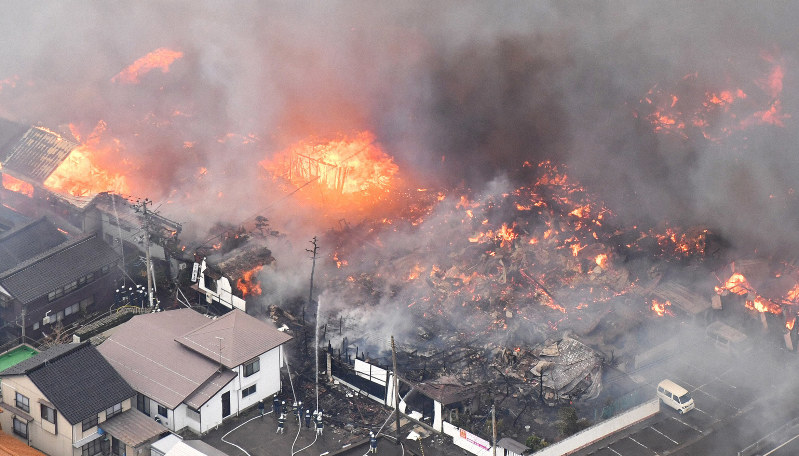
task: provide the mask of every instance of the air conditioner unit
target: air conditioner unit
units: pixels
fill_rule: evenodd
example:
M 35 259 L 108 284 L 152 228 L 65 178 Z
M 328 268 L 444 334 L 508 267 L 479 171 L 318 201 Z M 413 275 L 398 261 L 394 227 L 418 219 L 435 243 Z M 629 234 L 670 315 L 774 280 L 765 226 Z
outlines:
M 42 320 L 43 324 L 50 324 L 51 322 L 51 318 L 53 318 L 49 315 L 46 315 Z

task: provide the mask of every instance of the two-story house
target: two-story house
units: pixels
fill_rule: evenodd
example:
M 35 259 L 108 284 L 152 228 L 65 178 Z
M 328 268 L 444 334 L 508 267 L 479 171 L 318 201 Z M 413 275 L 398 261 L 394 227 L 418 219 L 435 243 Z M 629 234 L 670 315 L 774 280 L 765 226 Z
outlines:
M 178 309 L 169 311 L 138 315 L 118 327 L 97 349 L 137 392 L 136 408 L 148 416 L 156 418 L 171 430 L 178 431 L 188 428 L 201 435 L 219 424 L 225 419 L 257 404 L 261 400 L 280 391 L 280 370 L 284 362 L 283 346 L 291 337 L 275 328 L 273 324 L 261 321 L 237 309 L 219 317 L 209 318 L 191 309 Z
M 111 305 L 118 263 L 121 257 L 95 234 L 73 237 L 58 228 L 46 218 L 41 218 L 0 235 L 0 322 L 6 331 L 11 331 L 11 337 L 21 336 L 36 340 L 52 331 L 53 325 L 59 323 L 68 324 L 86 314 Z
M 130 455 L 137 444 L 141 450 L 147 447 L 146 443 L 156 440 L 167 429 L 131 409 L 136 393 L 90 343 L 57 345 L 11 367 L 0 372 L 2 398 L 0 424 L 30 446 L 52 456 L 93 456 L 99 454 Z

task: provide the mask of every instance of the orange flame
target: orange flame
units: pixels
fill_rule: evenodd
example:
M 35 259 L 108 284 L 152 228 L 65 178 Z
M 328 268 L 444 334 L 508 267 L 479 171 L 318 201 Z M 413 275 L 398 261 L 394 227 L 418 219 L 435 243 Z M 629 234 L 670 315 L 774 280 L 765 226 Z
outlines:
M 604 254 L 599 254 L 595 259 L 596 264 L 601 267 L 604 268 L 606 264 L 608 259 L 608 255 L 603 253 Z
M 742 273 L 733 273 L 723 286 L 716 286 L 715 289 L 718 294 L 722 294 L 727 291 L 740 295 L 744 295 L 753 289 Z
M 755 310 L 761 313 L 767 313 L 780 314 L 782 313 L 782 309 L 779 305 L 768 300 L 758 295 L 754 300 L 747 300 L 745 304 L 746 308 L 750 309 Z
M 672 303 L 668 300 L 662 302 L 656 299 L 652 299 L 651 308 L 657 315 L 662 317 L 667 315 L 674 316 L 673 312 L 670 309 Z
M 114 139 L 111 147 L 101 144 L 101 137 L 107 127 L 104 121 L 100 121 L 83 144 L 73 150 L 52 174 L 44 181 L 44 185 L 50 189 L 59 192 L 68 193 L 74 196 L 88 196 L 107 191 L 119 193 L 129 193 L 127 182 L 124 175 L 101 169 L 97 164 L 98 155 L 116 155 L 120 144 Z M 80 136 L 73 125 L 70 125 L 74 136 L 80 140 Z
M 34 190 L 33 185 L 29 183 L 13 177 L 7 174 L 2 174 L 2 187 L 8 190 L 23 194 L 29 197 L 33 197 Z
M 363 131 L 352 139 L 346 138 L 325 143 L 301 142 L 278 154 L 273 160 L 260 162 L 262 166 L 279 176 L 288 178 L 293 184 L 300 186 L 314 181 L 322 186 L 341 194 L 357 194 L 365 191 L 390 189 L 393 179 L 399 168 L 375 141 L 373 133 Z
M 244 272 L 241 278 L 238 279 L 236 285 L 237 289 L 241 291 L 243 297 L 247 297 L 249 295 L 260 295 L 262 291 L 260 284 L 257 279 L 256 275 L 263 269 L 263 266 L 258 266 L 250 270 Z
M 786 321 L 786 325 L 785 325 L 787 330 L 790 331 L 792 330 L 795 324 L 796 319 L 794 318 L 790 318 L 790 319 Z
M 168 73 L 170 65 L 176 60 L 183 57 L 183 53 L 165 48 L 159 48 L 138 59 L 132 64 L 116 75 L 110 81 L 123 84 L 135 84 L 139 83 L 139 78 L 154 69 L 160 69 L 162 73 Z

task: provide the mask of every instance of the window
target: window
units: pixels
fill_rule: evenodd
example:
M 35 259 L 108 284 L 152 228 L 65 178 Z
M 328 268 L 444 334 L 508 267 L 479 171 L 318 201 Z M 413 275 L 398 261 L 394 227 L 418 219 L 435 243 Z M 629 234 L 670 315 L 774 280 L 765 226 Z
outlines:
M 56 423 L 56 411 L 55 409 L 41 403 L 41 414 L 42 420 L 47 421 L 54 424 Z
M 252 375 L 256 373 L 260 370 L 259 359 L 257 358 L 244 365 L 244 377 L 247 377 Z
M 103 438 L 98 438 L 81 447 L 82 451 L 82 456 L 92 456 L 97 455 L 102 453 L 102 444 Z
M 242 398 L 246 397 L 256 392 L 256 385 L 253 385 L 249 387 L 242 390 Z
M 76 303 L 64 309 L 64 316 L 68 316 L 79 311 L 79 303 Z
M 98 425 L 98 418 L 96 415 L 94 416 L 86 419 L 82 421 L 82 431 L 85 432 L 90 429 Z
M 71 292 L 77 289 L 77 281 L 74 281 L 64 287 L 64 293 L 66 294 Z
M 57 312 L 56 317 L 57 321 L 62 321 L 64 317 L 64 310 Z
M 19 418 L 13 417 L 13 429 L 14 433 L 26 439 L 28 435 L 27 432 L 27 422 L 17 419 Z
M 106 420 L 117 414 L 121 413 L 122 409 L 122 404 L 118 403 L 107 409 L 106 410 Z
M 110 266 L 108 265 L 101 267 L 101 274 L 105 274 L 109 272 L 110 270 Z
M 137 409 L 148 416 L 150 416 L 150 402 L 149 398 L 138 392 L 137 397 L 137 401 L 136 405 Z
M 16 394 L 15 401 L 16 407 L 24 411 L 29 413 L 30 411 L 29 402 L 29 398 L 17 392 Z
M 40 323 L 37 321 L 33 326 L 33 330 L 38 330 L 40 326 Z
M 165 417 L 165 418 L 168 417 L 168 412 L 166 407 L 159 404 L 158 407 L 158 415 Z

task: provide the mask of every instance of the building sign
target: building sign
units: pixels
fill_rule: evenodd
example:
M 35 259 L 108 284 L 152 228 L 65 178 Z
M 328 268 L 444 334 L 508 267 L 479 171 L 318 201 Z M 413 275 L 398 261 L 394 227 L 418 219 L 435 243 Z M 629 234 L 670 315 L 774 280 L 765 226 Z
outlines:
M 471 444 L 476 446 L 482 449 L 487 451 L 491 449 L 489 442 L 473 434 L 472 434 L 461 428 L 459 430 L 459 434 L 460 438 Z

